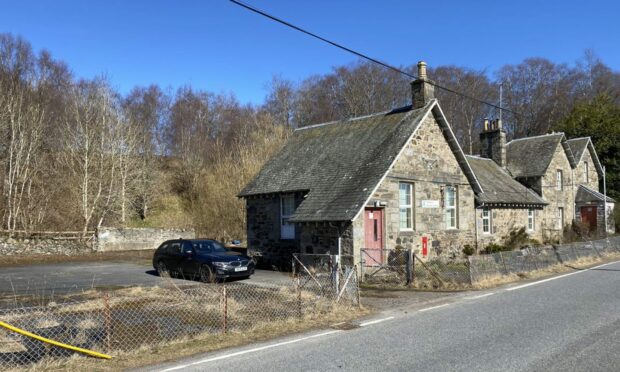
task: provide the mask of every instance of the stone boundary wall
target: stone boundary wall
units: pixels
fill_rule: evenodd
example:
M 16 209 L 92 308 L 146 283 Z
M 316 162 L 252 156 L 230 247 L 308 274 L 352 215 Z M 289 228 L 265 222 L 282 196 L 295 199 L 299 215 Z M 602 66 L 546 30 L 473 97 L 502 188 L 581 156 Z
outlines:
M 85 242 L 64 240 L 46 239 L 24 239 L 0 238 L 0 256 L 29 255 L 73 255 L 93 252 L 92 246 L 92 242 Z
M 493 254 L 472 256 L 468 257 L 471 282 L 475 283 L 489 277 L 528 272 L 546 268 L 550 266 L 571 262 L 583 257 L 600 257 L 604 254 L 615 253 L 620 253 L 620 236 L 614 236 L 607 239 L 563 244 L 559 245 L 527 248 L 515 251 L 500 252 Z
M 101 252 L 116 251 L 156 249 L 161 243 L 167 240 L 183 238 L 184 239 L 192 239 L 196 237 L 195 230 L 175 229 L 143 228 L 112 228 L 102 227 L 97 233 L 97 239 L 95 245 L 95 250 Z

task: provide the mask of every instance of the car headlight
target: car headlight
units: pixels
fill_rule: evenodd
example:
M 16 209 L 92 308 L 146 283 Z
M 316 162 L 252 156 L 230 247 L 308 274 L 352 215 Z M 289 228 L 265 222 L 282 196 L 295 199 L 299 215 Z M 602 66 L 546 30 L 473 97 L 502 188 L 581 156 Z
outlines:
M 218 267 L 223 268 L 227 266 L 227 262 L 212 262 L 213 266 L 214 266 Z

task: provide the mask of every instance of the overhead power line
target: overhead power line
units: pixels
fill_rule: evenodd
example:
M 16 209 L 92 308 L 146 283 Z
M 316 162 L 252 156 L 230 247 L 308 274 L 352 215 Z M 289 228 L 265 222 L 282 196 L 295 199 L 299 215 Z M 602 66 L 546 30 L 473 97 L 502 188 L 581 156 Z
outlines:
M 237 0 L 228 0 L 233 3 L 246 9 L 305 34 L 345 51 L 399 73 L 414 79 L 419 79 L 416 75 L 409 73 L 389 64 L 374 58 L 330 40 L 297 26 L 293 24 L 250 5 Z M 441 85 L 431 81 L 426 82 L 445 91 L 489 106 L 500 110 L 512 113 L 516 115 L 521 115 L 517 112 L 504 108 L 499 105 L 486 101 Z

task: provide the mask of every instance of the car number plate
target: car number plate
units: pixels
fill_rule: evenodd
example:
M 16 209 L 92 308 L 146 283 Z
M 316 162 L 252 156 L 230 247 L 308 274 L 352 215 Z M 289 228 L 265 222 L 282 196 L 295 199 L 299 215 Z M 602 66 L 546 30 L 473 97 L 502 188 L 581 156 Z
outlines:
M 235 272 L 247 271 L 247 267 L 237 267 L 236 269 L 235 267 Z

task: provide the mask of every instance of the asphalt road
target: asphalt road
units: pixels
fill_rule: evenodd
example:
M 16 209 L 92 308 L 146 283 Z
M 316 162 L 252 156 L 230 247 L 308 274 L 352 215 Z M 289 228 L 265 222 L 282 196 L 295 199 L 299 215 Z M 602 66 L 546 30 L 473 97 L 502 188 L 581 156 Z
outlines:
M 619 371 L 620 365 L 620 262 L 526 284 L 520 283 L 474 294 L 470 293 L 453 296 L 441 303 L 413 308 L 388 311 L 352 330 L 327 329 L 258 344 L 202 355 L 168 364 L 153 366 L 145 370 L 256 371 L 540 371 Z
M 33 295 L 42 298 L 96 288 L 109 288 L 130 286 L 134 285 L 153 286 L 161 283 L 161 279 L 149 264 L 144 264 L 113 262 L 96 262 L 90 263 L 74 262 L 63 264 L 45 264 L 0 268 L 0 298 L 15 295 Z M 236 281 L 241 283 L 264 284 L 285 284 L 291 282 L 286 274 L 272 271 L 259 270 L 248 280 Z M 189 281 L 178 279 L 172 279 L 179 283 L 188 283 Z

